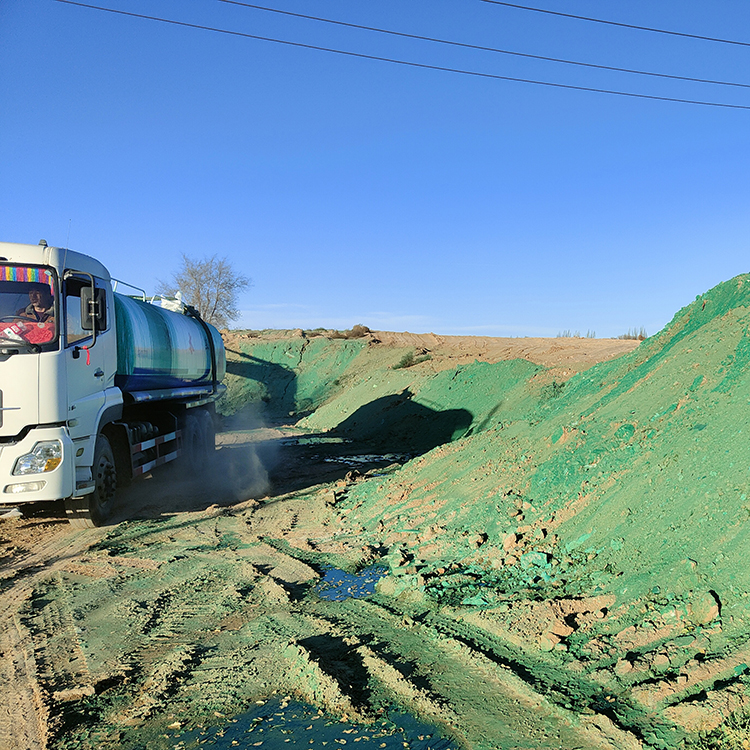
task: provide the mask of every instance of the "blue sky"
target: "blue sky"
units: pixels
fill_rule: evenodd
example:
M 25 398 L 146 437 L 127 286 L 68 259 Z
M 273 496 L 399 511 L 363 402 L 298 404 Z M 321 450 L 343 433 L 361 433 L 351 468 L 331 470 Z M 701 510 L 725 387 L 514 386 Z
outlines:
M 454 334 L 553 336 L 565 329 L 613 337 L 635 326 L 654 334 L 681 307 L 720 281 L 750 270 L 750 112 L 573 91 L 408 67 L 130 18 L 45 0 L 1 0 L 0 5 L 0 240 L 35 243 L 41 238 L 100 258 L 115 276 L 151 290 L 178 267 L 181 256 L 224 255 L 254 283 L 241 299 L 238 327 L 347 327 L 360 322 L 373 328 Z M 608 65 L 750 84 L 750 47 L 693 40 L 551 16 L 472 0 L 268 0 L 271 7 L 426 36 Z M 310 44 L 440 66 L 646 94 L 750 105 L 750 90 L 592 70 L 398 38 L 228 5 L 217 0 L 98 0 L 108 7 Z M 582 0 L 539 0 L 538 7 L 628 23 L 750 42 L 750 4 L 733 0 L 633 0 L 623 3 Z

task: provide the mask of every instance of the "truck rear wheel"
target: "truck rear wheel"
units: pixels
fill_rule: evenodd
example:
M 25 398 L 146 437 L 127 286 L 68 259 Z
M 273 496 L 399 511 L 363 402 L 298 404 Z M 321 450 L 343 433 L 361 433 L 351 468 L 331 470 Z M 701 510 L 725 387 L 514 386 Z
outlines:
M 76 527 L 96 527 L 105 524 L 111 514 L 117 483 L 117 477 L 114 456 L 108 439 L 102 435 L 98 435 L 96 442 L 92 472 L 95 488 L 93 492 L 80 498 L 69 498 L 66 502 L 66 510 L 69 522 Z
M 204 433 L 204 448 L 209 462 L 215 451 L 216 435 L 216 430 L 214 420 L 210 412 L 203 408 L 200 412 L 199 417 L 202 421 Z
M 183 436 L 183 464 L 192 475 L 199 476 L 208 468 L 209 458 L 213 452 L 214 446 L 212 441 L 209 449 L 209 441 L 213 436 L 209 415 L 203 412 L 199 412 L 187 414 Z

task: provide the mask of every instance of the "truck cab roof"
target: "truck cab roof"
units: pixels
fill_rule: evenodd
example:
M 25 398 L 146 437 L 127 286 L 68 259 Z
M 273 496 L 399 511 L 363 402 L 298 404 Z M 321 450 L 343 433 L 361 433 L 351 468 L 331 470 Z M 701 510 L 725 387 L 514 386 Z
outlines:
M 111 280 L 109 272 L 103 264 L 91 257 L 65 248 L 53 247 L 40 244 L 36 245 L 17 243 L 0 242 L 0 262 L 51 266 L 59 270 L 71 269 L 91 274 L 107 281 Z

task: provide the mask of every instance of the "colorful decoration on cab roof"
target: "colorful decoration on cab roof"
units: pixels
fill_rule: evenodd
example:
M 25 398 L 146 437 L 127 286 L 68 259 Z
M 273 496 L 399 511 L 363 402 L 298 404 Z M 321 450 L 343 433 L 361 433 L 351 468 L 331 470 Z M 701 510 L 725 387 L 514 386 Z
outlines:
M 10 266 L 2 265 L 0 268 L 0 281 L 9 281 L 39 283 L 47 285 L 51 287 L 51 272 L 42 268 L 22 266 Z

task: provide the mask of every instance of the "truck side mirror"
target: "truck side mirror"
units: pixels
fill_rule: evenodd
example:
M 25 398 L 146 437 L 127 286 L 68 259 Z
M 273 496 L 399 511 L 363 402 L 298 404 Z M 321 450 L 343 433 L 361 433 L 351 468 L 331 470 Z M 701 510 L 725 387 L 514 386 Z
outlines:
M 102 331 L 106 329 L 106 293 L 105 289 L 88 287 L 81 288 L 81 324 L 83 330 L 91 330 Z

